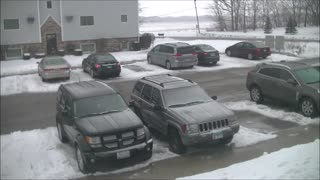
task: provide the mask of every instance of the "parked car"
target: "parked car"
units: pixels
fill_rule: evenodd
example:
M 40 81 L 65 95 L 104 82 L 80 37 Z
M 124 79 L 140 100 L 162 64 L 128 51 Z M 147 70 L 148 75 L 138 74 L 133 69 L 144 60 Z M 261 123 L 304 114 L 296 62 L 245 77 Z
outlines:
M 246 58 L 250 60 L 261 58 L 265 59 L 267 57 L 271 55 L 271 52 L 269 47 L 260 42 L 240 42 L 236 44 L 227 48 L 226 47 L 225 53 L 228 54 L 226 55 L 231 57 L 232 56 Z
M 272 63 L 266 63 L 258 64 L 256 68 L 249 72 L 247 76 L 247 80 L 246 84 L 247 88 L 250 92 L 250 96 L 253 101 L 260 103 L 267 97 L 286 102 L 287 103 L 297 105 L 304 116 L 311 117 L 316 116 L 319 111 L 319 97 L 320 93 L 319 86 L 319 71 L 313 67 L 299 62 L 274 62 Z
M 178 43 L 167 43 L 158 45 L 153 48 L 147 55 L 147 60 L 149 64 L 154 64 L 166 67 L 167 69 L 178 68 L 191 68 L 195 65 L 196 65 L 198 61 L 197 54 L 194 50 L 189 44 L 180 42 L 176 42 Z
M 305 63 L 307 65 L 309 65 L 313 67 L 319 71 L 320 71 L 320 63 L 318 58 L 314 58 L 312 59 L 306 59 L 302 62 Z
M 39 62 L 37 62 L 38 66 L 38 74 L 42 79 L 42 81 L 45 81 L 51 79 L 63 78 L 69 80 L 71 71 L 70 69 L 71 67 L 67 61 L 61 57 L 57 56 L 53 56 L 49 57 L 45 57 Z
M 88 57 L 83 60 L 82 65 L 83 71 L 89 73 L 92 78 L 94 78 L 98 76 L 119 76 L 121 72 L 121 67 L 119 62 L 114 56 L 109 53 L 95 53 L 88 56 Z
M 169 75 L 157 75 L 145 77 L 137 81 L 131 94 L 131 98 L 130 103 L 137 114 L 147 126 L 158 131 L 162 134 L 169 137 L 170 148 L 174 153 L 182 154 L 186 152 L 187 146 L 203 143 L 220 142 L 227 144 L 232 140 L 234 134 L 239 131 L 239 126 L 237 118 L 233 112 L 217 102 L 215 97 L 211 98 L 208 95 L 201 87 L 194 82 Z
M 197 53 L 198 61 L 198 65 L 216 65 L 219 60 L 220 60 L 220 56 L 218 51 L 213 47 L 209 45 L 205 44 L 197 44 L 192 46 Z
M 107 85 L 101 82 L 95 81 L 84 81 L 60 85 L 58 90 L 56 108 L 56 122 L 59 138 L 63 142 L 69 141 L 71 145 L 75 148 L 75 155 L 80 172 L 86 173 L 95 171 L 95 164 L 100 160 L 110 160 L 110 162 L 120 159 L 125 159 L 131 157 L 141 158 L 142 160 L 149 159 L 152 155 L 153 141 L 150 133 L 133 111 L 128 107 L 123 99 L 117 92 Z

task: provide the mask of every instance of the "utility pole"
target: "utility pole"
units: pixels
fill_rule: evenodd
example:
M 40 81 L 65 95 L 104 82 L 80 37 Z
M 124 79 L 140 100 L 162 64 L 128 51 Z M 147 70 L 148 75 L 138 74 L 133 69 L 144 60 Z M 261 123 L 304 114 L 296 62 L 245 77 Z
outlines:
M 196 14 L 197 23 L 196 27 L 198 31 L 198 34 L 200 34 L 200 30 L 199 21 L 198 12 L 197 11 L 196 0 L 194 0 L 194 2 Z

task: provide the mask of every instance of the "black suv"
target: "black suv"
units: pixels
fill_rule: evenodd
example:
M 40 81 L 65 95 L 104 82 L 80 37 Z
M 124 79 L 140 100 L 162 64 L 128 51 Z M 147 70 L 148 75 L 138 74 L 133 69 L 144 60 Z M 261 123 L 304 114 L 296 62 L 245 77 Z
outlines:
M 297 105 L 304 116 L 311 117 L 317 116 L 320 108 L 319 97 L 320 93 L 319 84 L 320 79 L 319 70 L 314 67 L 310 66 L 305 63 L 299 62 L 287 62 L 283 61 L 281 62 L 275 62 L 258 64 L 255 69 L 254 69 L 248 73 L 247 78 L 246 86 L 250 92 L 251 99 L 256 102 L 260 103 L 267 97 L 279 100 L 291 104 Z
M 147 126 L 158 131 L 162 134 L 169 137 L 169 142 L 171 150 L 176 153 L 181 154 L 185 153 L 187 146 L 203 143 L 217 142 L 228 143 L 232 140 L 234 134 L 238 132 L 239 128 L 237 118 L 233 112 L 213 99 L 216 98 L 210 98 L 206 92 L 198 85 L 190 80 L 187 80 L 169 75 L 157 75 L 141 78 L 136 84 L 131 95 L 131 99 L 130 103 L 133 107 L 136 113 L 143 121 Z
M 120 95 L 110 87 L 104 83 L 96 81 L 85 81 L 61 85 L 58 90 L 56 108 L 56 121 L 59 137 L 62 142 L 69 142 L 74 146 L 76 159 L 78 163 L 79 170 L 84 173 L 94 172 L 96 161 L 103 158 L 116 159 L 123 159 L 138 155 L 144 160 L 150 158 L 152 154 L 153 143 L 152 138 L 148 130 L 141 121 L 127 105 Z

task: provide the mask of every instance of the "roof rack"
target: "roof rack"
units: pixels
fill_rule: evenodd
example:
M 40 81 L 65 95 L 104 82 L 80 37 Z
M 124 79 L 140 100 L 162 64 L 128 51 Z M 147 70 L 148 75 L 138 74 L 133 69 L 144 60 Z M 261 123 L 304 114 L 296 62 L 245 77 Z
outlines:
M 142 79 L 156 84 L 162 86 L 160 87 L 164 87 L 164 84 L 169 83 L 183 81 L 187 81 L 191 83 L 195 83 L 191 80 L 189 79 L 177 79 L 171 80 L 164 82 L 159 83 L 159 82 L 153 80 L 148 78 L 149 77 L 164 76 L 162 75 L 153 75 L 155 76 L 151 76 L 143 77 Z M 168 76 L 172 76 L 174 75 L 168 74 L 164 74 Z

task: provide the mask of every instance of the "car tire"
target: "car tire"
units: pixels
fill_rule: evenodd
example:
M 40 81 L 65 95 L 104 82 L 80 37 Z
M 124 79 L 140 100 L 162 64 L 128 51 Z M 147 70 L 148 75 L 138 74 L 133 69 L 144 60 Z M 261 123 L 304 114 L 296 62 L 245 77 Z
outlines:
M 78 145 L 75 145 L 75 155 L 79 170 L 84 174 L 93 173 L 94 173 L 94 170 L 92 166 L 88 164 L 83 154 Z
M 263 56 L 263 59 L 266 59 L 267 57 L 268 56 Z
M 42 76 L 42 81 L 45 82 L 46 82 L 46 78 L 45 80 Z
M 232 53 L 231 50 L 227 50 L 226 54 L 228 55 L 226 56 L 232 57 Z
M 311 117 L 312 118 L 316 116 L 316 112 L 317 112 L 316 106 L 313 100 L 309 98 L 306 97 L 306 98 L 301 99 L 301 101 L 299 103 L 300 110 L 303 115 L 307 117 Z
M 95 78 L 95 75 L 93 70 L 91 68 L 90 72 L 90 76 L 93 78 Z
M 121 76 L 120 75 L 120 72 L 119 72 L 114 75 L 117 77 Z
M 170 150 L 175 153 L 180 154 L 185 154 L 186 150 L 186 146 L 183 144 L 180 136 L 177 130 L 173 128 L 172 128 L 170 129 L 169 130 L 169 140 Z
M 166 61 L 166 69 L 171 70 L 171 65 L 169 61 Z
M 233 137 L 233 136 L 233 135 L 226 138 L 224 138 L 220 140 L 221 144 L 228 144 L 232 141 Z
M 152 64 L 152 60 L 150 56 L 147 58 L 147 60 L 148 64 Z
M 57 121 L 56 124 L 57 126 L 58 136 L 61 142 L 64 143 L 68 142 L 68 140 L 66 136 L 66 133 L 63 127 L 60 122 Z
M 85 67 L 82 65 L 83 72 L 86 72 Z
M 252 53 L 249 53 L 247 58 L 250 60 L 253 60 L 254 59 Z
M 258 86 L 252 86 L 250 89 L 250 96 L 251 100 L 257 103 L 258 104 L 262 103 L 263 101 L 263 96 L 261 90 Z

